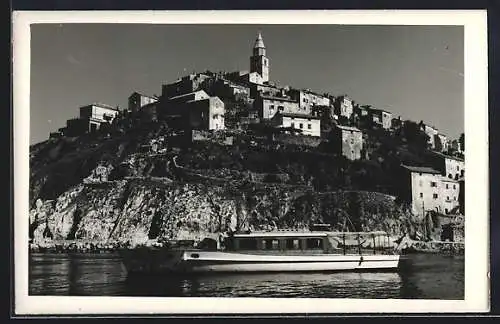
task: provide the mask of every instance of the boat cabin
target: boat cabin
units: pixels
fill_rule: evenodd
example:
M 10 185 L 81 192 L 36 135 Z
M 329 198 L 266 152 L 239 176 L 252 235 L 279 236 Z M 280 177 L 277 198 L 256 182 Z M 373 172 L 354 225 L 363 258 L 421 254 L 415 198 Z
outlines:
M 326 233 L 304 233 L 282 232 L 284 233 L 262 232 L 264 233 L 235 234 L 227 248 L 233 250 L 313 250 L 324 250 L 327 245 L 327 237 Z
M 225 244 L 225 249 L 229 251 L 258 251 L 263 253 L 270 252 L 302 252 L 306 251 L 312 253 L 328 253 L 336 252 L 345 254 L 348 253 L 361 253 L 362 250 L 368 248 L 374 251 L 383 247 L 387 247 L 385 240 L 389 240 L 386 232 L 340 232 L 312 231 L 308 232 L 278 231 L 274 232 L 258 232 L 234 234 L 226 239 Z

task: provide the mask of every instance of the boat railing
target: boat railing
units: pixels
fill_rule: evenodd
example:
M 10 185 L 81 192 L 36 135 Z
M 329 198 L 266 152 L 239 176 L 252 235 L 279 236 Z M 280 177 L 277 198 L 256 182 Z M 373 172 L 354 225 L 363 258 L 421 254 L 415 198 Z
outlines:
M 336 238 L 337 242 L 337 249 L 341 248 L 343 255 L 350 254 L 395 254 L 396 250 L 389 234 L 384 232 L 346 232 L 344 233 L 340 232 L 335 234 L 327 235 L 331 238 Z

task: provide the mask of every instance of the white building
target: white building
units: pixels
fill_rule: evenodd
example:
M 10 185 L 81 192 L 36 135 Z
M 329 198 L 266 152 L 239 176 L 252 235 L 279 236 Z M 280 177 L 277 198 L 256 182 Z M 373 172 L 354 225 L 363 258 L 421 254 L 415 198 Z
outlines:
M 430 211 L 434 211 L 439 213 L 446 214 L 459 205 L 459 197 L 460 187 L 458 181 L 443 177 L 439 171 L 429 167 L 403 166 L 406 171 L 404 175 L 399 176 L 401 183 L 401 196 L 411 203 L 412 214 L 423 216 Z
M 302 135 L 320 137 L 321 135 L 320 119 L 309 115 L 292 113 L 276 113 L 273 118 L 273 124 L 278 127 L 285 128 L 293 128 L 297 130 L 300 130 Z
M 87 128 L 86 132 L 94 132 L 100 128 L 101 124 L 106 123 L 111 123 L 119 112 L 117 108 L 107 105 L 99 103 L 95 103 L 86 106 L 80 107 L 80 120 L 84 121 Z

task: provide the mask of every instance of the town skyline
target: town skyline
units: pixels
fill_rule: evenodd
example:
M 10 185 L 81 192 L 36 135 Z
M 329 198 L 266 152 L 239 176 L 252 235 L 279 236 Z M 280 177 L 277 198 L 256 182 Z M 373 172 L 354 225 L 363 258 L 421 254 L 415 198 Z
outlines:
M 392 117 L 424 122 L 435 126 L 450 138 L 457 138 L 463 131 L 463 28 L 446 26 L 390 26 L 318 25 L 311 26 L 271 25 L 266 26 L 246 25 L 126 25 L 52 24 L 32 27 L 31 104 L 30 145 L 46 140 L 49 134 L 64 125 L 65 120 L 77 116 L 79 107 L 95 102 L 126 108 L 128 96 L 135 91 L 151 95 L 160 95 L 162 84 L 170 83 L 182 76 L 207 70 L 229 72 L 249 69 L 248 59 L 257 33 L 262 33 L 270 62 L 270 81 L 296 88 L 307 88 L 320 93 L 327 92 L 335 96 L 346 94 L 361 105 L 369 105 L 392 112 Z M 318 37 L 307 37 L 312 34 Z

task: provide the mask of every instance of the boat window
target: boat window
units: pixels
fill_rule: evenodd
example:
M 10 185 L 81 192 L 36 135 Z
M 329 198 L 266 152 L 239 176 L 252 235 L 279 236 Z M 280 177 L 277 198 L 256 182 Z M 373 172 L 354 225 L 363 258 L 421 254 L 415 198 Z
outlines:
M 266 239 L 268 240 L 263 240 L 263 245 L 264 249 L 270 249 L 268 250 L 275 249 L 279 249 L 279 241 L 277 239 L 271 240 L 273 239 Z
M 306 240 L 306 245 L 308 249 L 319 249 L 323 248 L 323 241 L 322 239 L 314 238 L 310 238 Z
M 257 241 L 254 239 L 240 239 L 239 242 L 239 249 L 246 250 L 252 250 L 257 249 Z
M 286 247 L 287 249 L 296 250 L 300 249 L 300 241 L 297 239 L 287 239 L 286 242 Z

